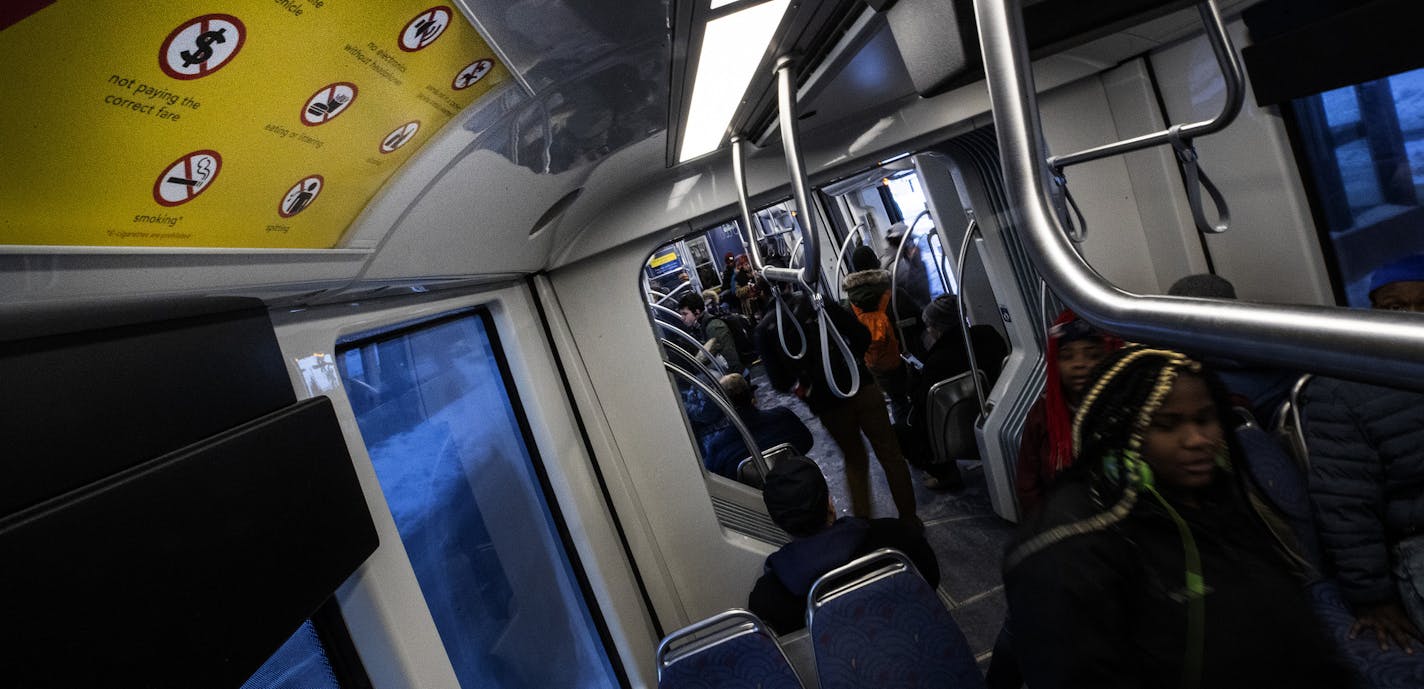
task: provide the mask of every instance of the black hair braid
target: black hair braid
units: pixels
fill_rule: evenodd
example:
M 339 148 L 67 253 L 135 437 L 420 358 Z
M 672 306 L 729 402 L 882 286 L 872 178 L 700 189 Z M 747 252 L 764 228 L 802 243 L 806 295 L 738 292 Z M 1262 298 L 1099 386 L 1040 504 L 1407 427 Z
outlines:
M 1072 433 L 1075 464 L 1088 473 L 1095 496 L 1107 507 L 1105 511 L 1091 517 L 1051 529 L 1025 542 L 1009 554 L 1005 566 L 1010 569 L 1030 555 L 1072 536 L 1103 530 L 1126 518 L 1136 504 L 1144 465 L 1135 457 L 1151 418 L 1171 390 L 1180 373 L 1203 376 L 1200 364 L 1178 352 L 1134 345 L 1115 351 L 1096 368 L 1091 378 L 1094 382 L 1086 392 L 1074 419 Z

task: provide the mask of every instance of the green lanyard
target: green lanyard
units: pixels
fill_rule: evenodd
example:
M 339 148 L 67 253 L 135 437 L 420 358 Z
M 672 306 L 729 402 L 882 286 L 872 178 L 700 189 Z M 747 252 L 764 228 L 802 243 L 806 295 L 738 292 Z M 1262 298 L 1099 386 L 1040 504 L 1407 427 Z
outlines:
M 1187 594 L 1187 633 L 1182 682 L 1183 689 L 1197 689 L 1201 682 L 1204 651 L 1205 613 L 1205 586 L 1199 549 L 1189 526 L 1181 516 L 1163 497 L 1149 481 L 1143 486 L 1165 509 L 1177 528 L 1184 548 L 1185 562 L 1185 582 Z

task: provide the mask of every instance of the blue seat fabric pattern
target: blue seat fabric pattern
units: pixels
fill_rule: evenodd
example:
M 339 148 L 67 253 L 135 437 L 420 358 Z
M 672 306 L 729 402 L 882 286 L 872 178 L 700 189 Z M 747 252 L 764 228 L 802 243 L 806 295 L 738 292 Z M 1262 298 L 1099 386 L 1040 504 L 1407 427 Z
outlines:
M 678 661 L 664 669 L 659 679 L 659 689 L 803 689 L 801 684 L 779 648 L 769 636 L 753 632 L 747 632 L 710 647 Z
M 933 591 L 916 573 L 907 570 L 875 581 L 863 587 L 832 598 L 821 605 L 813 615 L 811 630 L 821 689 L 924 688 L 982 689 L 985 685 L 965 636 Z

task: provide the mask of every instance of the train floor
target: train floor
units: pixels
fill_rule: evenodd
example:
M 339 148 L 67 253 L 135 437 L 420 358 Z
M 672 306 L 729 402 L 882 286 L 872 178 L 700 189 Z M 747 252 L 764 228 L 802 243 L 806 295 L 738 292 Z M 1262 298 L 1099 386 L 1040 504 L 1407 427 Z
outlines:
M 939 594 L 962 629 L 982 668 L 986 666 L 1006 611 L 1000 567 L 1002 553 L 1014 530 L 1014 525 L 996 515 L 991 509 L 984 473 L 978 461 L 959 462 L 966 486 L 954 491 L 929 489 L 925 484 L 926 474 L 911 466 L 919 517 L 924 521 L 926 537 L 936 554 L 941 572 Z M 795 411 L 811 431 L 815 442 L 808 456 L 821 466 L 839 513 L 850 514 L 843 456 L 823 426 L 793 394 L 773 391 L 760 364 L 751 369 L 758 407 L 785 406 Z M 897 516 L 883 472 L 872 458 L 872 518 Z

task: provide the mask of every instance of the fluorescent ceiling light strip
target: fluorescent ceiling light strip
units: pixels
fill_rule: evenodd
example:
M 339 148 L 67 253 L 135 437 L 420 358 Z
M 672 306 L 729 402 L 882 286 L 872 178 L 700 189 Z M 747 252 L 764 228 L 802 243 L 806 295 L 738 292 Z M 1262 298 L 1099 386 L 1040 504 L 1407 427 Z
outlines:
M 712 0 L 709 6 L 709 10 L 715 10 L 719 8 L 733 3 L 738 0 Z
M 767 47 L 791 0 L 770 0 L 764 3 L 738 11 L 707 23 L 697 66 L 692 97 L 684 130 L 679 162 L 684 162 L 717 149 Z

